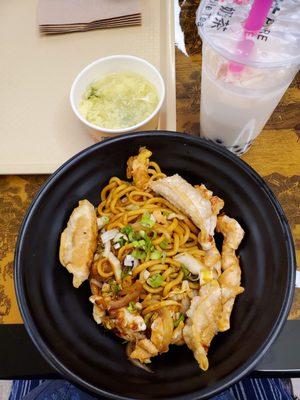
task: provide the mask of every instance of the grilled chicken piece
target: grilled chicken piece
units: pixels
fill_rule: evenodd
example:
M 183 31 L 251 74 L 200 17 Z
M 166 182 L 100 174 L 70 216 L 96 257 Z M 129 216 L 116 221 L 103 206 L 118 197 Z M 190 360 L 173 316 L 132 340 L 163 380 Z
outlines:
M 211 248 L 205 251 L 205 255 L 203 261 L 206 267 L 211 270 L 215 270 L 217 274 L 217 276 L 220 276 L 221 272 L 221 256 L 219 250 L 218 250 L 214 239 L 212 238 L 211 244 Z
M 182 320 L 174 330 L 172 335 L 171 344 L 179 345 L 183 345 L 185 342 L 183 336 L 183 330 L 184 326 L 185 326 L 183 321 Z
M 204 259 L 204 264 L 210 269 L 216 270 L 218 277 L 221 273 L 221 256 L 219 251 L 217 248 L 215 241 L 211 236 L 210 247 L 206 252 Z M 224 201 L 217 196 L 213 196 L 213 192 L 207 189 L 202 183 L 200 186 L 195 186 L 196 189 L 201 193 L 203 197 L 210 201 L 211 205 L 212 211 L 216 219 L 220 211 L 224 206 Z
M 150 184 L 151 189 L 158 193 L 172 203 L 176 207 L 191 218 L 197 227 L 201 230 L 200 235 L 200 243 L 202 247 L 206 252 L 204 259 L 205 266 L 212 270 L 215 269 L 218 277 L 221 272 L 221 257 L 216 245 L 213 237 L 219 211 L 223 208 L 224 204 L 223 200 L 216 196 L 203 185 L 194 187 L 177 174 L 172 176 L 155 181 Z
M 145 189 L 147 186 L 150 177 L 149 177 L 148 173 L 149 159 L 153 153 L 144 147 L 140 147 L 138 156 L 133 156 L 128 159 L 127 164 L 127 178 L 129 179 L 133 178 L 133 182 L 136 187 L 140 189 Z
M 118 332 L 118 335 L 128 341 L 134 341 L 142 337 L 141 335 L 146 329 L 146 325 L 143 318 L 140 315 L 136 315 L 128 311 L 127 308 L 124 307 L 117 310 L 115 314 L 115 327 Z
M 199 185 L 195 185 L 195 187 L 201 194 L 204 198 L 208 199 L 211 203 L 213 214 L 218 215 L 220 211 L 224 206 L 224 201 L 220 198 L 217 196 L 213 196 L 213 192 L 206 188 L 207 187 L 203 184 Z
M 190 349 L 194 352 L 194 356 L 202 370 L 207 370 L 209 365 L 207 355 L 208 349 L 213 338 L 218 333 L 218 319 L 222 308 L 221 301 L 221 290 L 218 281 L 214 280 L 201 287 L 199 294 L 200 295 L 193 298 L 190 309 L 186 312 L 188 317 L 183 332 L 183 336 L 186 343 Z
M 97 227 L 97 220 L 95 210 L 92 204 L 87 200 L 79 201 L 79 206 L 73 210 L 69 220 L 67 226 L 61 235 L 60 244 L 59 256 L 61 264 L 66 267 L 69 272 L 73 274 L 73 286 L 77 288 L 88 278 L 94 254 L 96 249 L 98 228 Z
M 164 307 L 158 311 L 158 316 L 151 325 L 151 341 L 156 347 L 159 353 L 167 352 L 169 348 L 169 344 L 171 343 L 174 326 L 173 322 L 172 313 L 167 307 Z
M 219 282 L 221 286 L 222 294 L 222 300 L 223 308 L 219 322 L 219 331 L 227 331 L 230 327 L 230 317 L 236 296 L 245 290 L 240 286 L 241 282 L 241 271 L 238 258 L 235 253 L 241 242 L 244 236 L 244 231 L 236 220 L 225 215 L 222 216 L 218 217 L 217 226 L 217 231 L 223 233 L 224 239 L 222 249 L 222 273 L 219 278 Z
M 202 195 L 200 191 L 195 188 L 185 180 L 177 174 L 151 182 L 150 186 L 152 190 L 168 200 L 172 204 L 181 211 L 192 219 L 195 224 L 201 231 L 202 240 L 204 245 L 209 248 L 211 237 L 214 233 L 216 222 L 216 217 L 213 213 L 210 201 Z
M 150 363 L 151 361 L 151 357 L 158 355 L 158 351 L 154 344 L 148 339 L 142 339 L 137 342 L 135 348 L 129 357 L 133 359 L 136 359 L 143 363 Z
M 93 317 L 95 321 L 97 324 L 101 324 L 102 322 L 102 320 L 105 315 L 105 311 L 104 311 L 96 304 L 94 304 L 93 307 Z

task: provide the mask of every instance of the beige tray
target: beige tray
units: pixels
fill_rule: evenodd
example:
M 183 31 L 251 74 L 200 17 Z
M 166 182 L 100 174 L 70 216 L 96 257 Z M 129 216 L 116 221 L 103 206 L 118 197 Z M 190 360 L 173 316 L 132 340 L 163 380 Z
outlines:
M 37 0 L 8 0 L 1 5 L 1 14 L 0 35 L 1 39 L 0 88 L 0 174 L 32 174 L 51 173 L 65 161 L 79 151 L 93 144 L 93 140 L 89 137 L 84 126 L 74 116 L 69 103 L 68 95 L 73 80 L 80 70 L 95 59 L 112 54 L 132 54 L 146 59 L 159 68 L 166 82 L 166 98 L 160 122 L 160 129 L 176 130 L 174 41 L 173 26 L 173 7 L 172 0 L 141 0 L 142 8 L 142 26 L 91 31 L 87 32 L 44 37 L 39 34 L 36 20 Z

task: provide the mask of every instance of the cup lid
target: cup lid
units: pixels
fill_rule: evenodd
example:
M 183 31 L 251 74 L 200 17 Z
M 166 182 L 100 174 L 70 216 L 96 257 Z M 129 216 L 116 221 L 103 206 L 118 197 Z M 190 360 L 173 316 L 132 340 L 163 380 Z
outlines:
M 202 0 L 196 15 L 196 22 L 200 36 L 205 41 L 220 54 L 231 61 L 260 68 L 282 67 L 290 65 L 300 64 L 300 11 L 299 0 L 273 0 L 262 27 L 259 31 L 250 31 L 245 29 L 245 23 L 255 0 Z

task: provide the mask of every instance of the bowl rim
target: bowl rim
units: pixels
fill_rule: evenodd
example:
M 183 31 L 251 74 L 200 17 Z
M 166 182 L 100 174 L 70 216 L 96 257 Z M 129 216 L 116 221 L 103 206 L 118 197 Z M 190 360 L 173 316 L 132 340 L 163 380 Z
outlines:
M 74 113 L 79 119 L 82 122 L 90 128 L 107 134 L 116 135 L 130 132 L 135 131 L 140 128 L 154 118 L 159 112 L 165 99 L 165 84 L 161 74 L 159 70 L 152 64 L 146 60 L 142 58 L 136 56 L 128 55 L 112 55 L 110 56 L 102 57 L 90 63 L 83 68 L 78 74 L 74 80 L 71 86 L 69 97 L 71 107 Z M 78 83 L 85 74 L 88 71 L 96 65 L 104 62 L 108 62 L 116 59 L 129 59 L 134 60 L 146 65 L 156 74 L 161 85 L 162 90 L 160 95 L 159 101 L 156 107 L 150 115 L 137 124 L 133 125 L 129 127 L 117 129 L 111 129 L 102 127 L 94 124 L 90 122 L 82 116 L 75 104 L 74 92 Z
M 266 353 L 278 336 L 286 321 L 292 302 L 294 291 L 296 264 L 295 250 L 291 232 L 287 219 L 279 202 L 267 184 L 252 167 L 225 148 L 201 138 L 173 131 L 142 131 L 112 138 L 108 138 L 83 150 L 68 160 L 49 177 L 35 196 L 25 215 L 20 229 L 15 251 L 14 268 L 14 283 L 18 304 L 26 330 L 31 339 L 46 361 L 57 371 L 75 383 L 79 384 L 87 390 L 116 400 L 133 400 L 137 399 L 109 392 L 87 382 L 61 363 L 58 358 L 49 348 L 46 342 L 42 339 L 34 322 L 26 302 L 23 280 L 21 272 L 21 256 L 23 243 L 29 221 L 44 193 L 52 183 L 59 179 L 62 174 L 83 158 L 94 152 L 96 148 L 106 147 L 115 142 L 142 137 L 153 136 L 178 139 L 203 146 L 227 158 L 251 176 L 265 193 L 277 213 L 279 222 L 284 233 L 287 252 L 287 284 L 282 304 L 276 320 L 271 330 L 264 341 L 254 354 L 238 368 L 222 379 L 208 386 L 209 392 L 203 394 L 203 388 L 188 394 L 170 397 L 167 399 L 180 400 L 188 400 L 207 399 L 219 393 L 235 383 L 250 372 Z

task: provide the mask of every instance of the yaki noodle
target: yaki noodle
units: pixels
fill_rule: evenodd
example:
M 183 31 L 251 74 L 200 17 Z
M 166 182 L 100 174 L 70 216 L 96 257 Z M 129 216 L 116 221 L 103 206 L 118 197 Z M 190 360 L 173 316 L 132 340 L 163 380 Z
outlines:
M 192 350 L 201 369 L 206 371 L 209 365 L 207 354 L 214 335 L 230 329 L 230 317 L 236 296 L 244 291 L 241 285 L 241 272 L 236 251 L 245 233 L 237 221 L 220 212 L 225 203 L 202 184 L 193 186 L 178 175 L 166 176 L 155 161 L 149 161 L 152 154 L 147 148 L 141 148 L 138 155 L 129 158 L 127 165 L 127 181 L 113 176 L 101 192 L 101 201 L 96 208 L 87 200 L 81 200 L 70 216 L 67 226 L 61 235 L 60 250 L 60 261 L 73 276 L 73 284 L 77 289 L 84 280 L 89 280 L 91 291 L 90 300 L 93 304 L 93 316 L 96 322 L 128 341 L 127 352 L 129 359 L 140 364 L 151 363 L 151 358 L 168 351 L 170 345 L 186 345 Z M 218 250 L 214 238 L 215 230 L 223 235 L 222 251 Z

